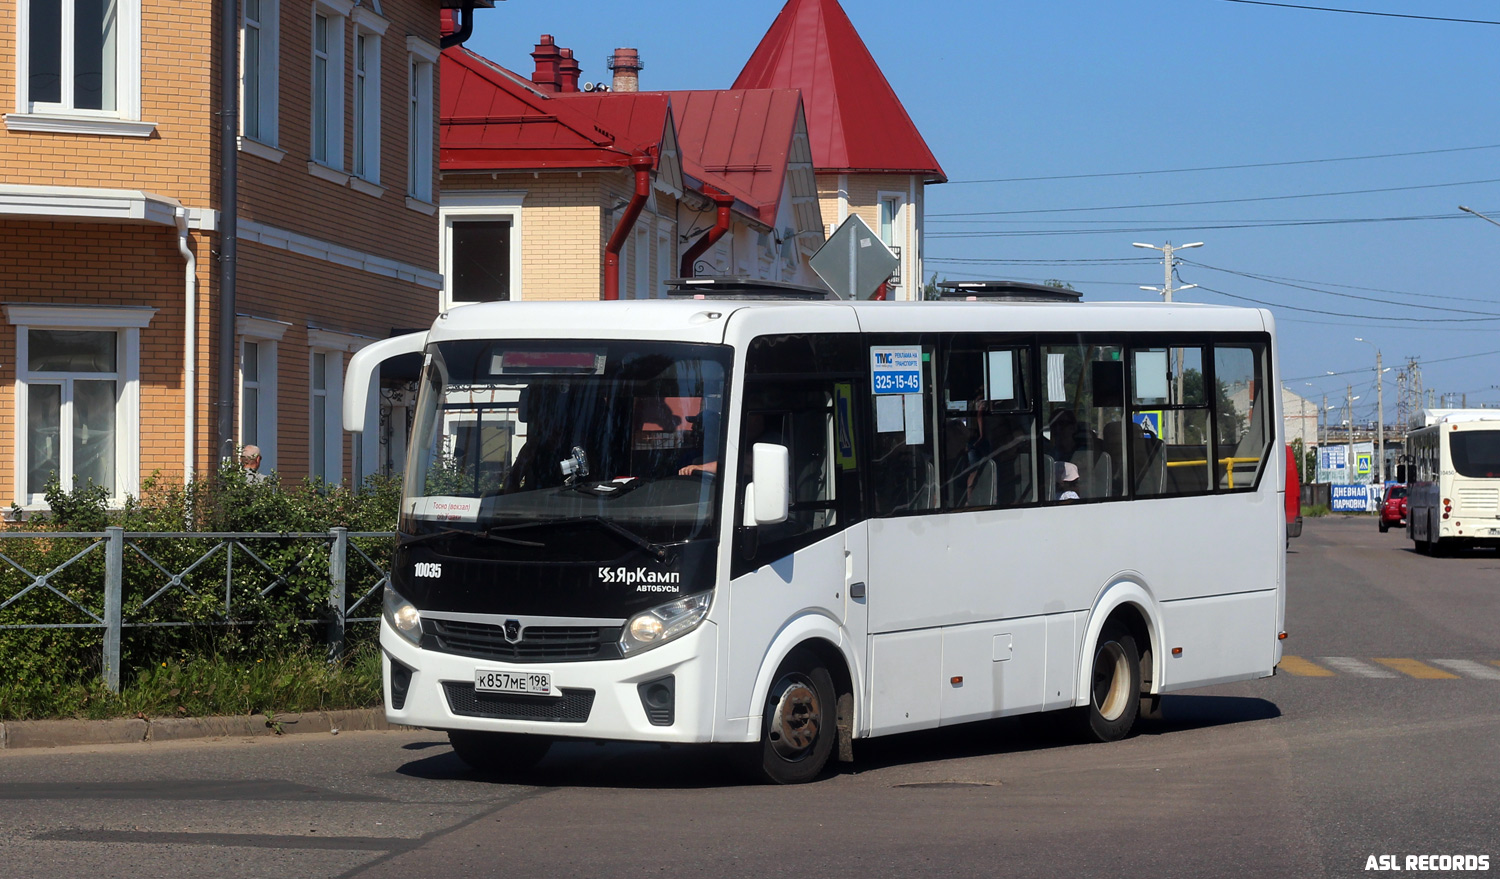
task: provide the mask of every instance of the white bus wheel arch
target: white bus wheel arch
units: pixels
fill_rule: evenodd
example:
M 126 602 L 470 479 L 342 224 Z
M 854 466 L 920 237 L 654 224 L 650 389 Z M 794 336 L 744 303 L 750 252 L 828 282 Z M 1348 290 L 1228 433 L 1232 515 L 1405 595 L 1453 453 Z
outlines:
M 766 653 L 757 674 L 750 705 L 745 707 L 748 715 L 757 718 L 761 716 L 769 692 L 788 657 L 800 649 L 809 651 L 820 660 L 832 678 L 835 692 L 838 738 L 835 756 L 840 762 L 850 762 L 852 758 L 852 738 L 856 729 L 857 705 L 853 675 L 856 665 L 848 650 L 848 639 L 833 620 L 819 615 L 807 615 L 793 620 L 779 634 Z M 749 726 L 749 741 L 758 741 L 760 726 L 756 723 Z
M 1144 586 L 1131 580 L 1115 582 L 1101 593 L 1089 615 L 1079 658 L 1075 706 L 1086 709 L 1090 703 L 1095 655 L 1106 626 L 1117 619 L 1131 635 L 1139 652 L 1141 692 L 1141 717 L 1155 717 L 1159 710 L 1159 697 L 1165 654 L 1156 603 Z

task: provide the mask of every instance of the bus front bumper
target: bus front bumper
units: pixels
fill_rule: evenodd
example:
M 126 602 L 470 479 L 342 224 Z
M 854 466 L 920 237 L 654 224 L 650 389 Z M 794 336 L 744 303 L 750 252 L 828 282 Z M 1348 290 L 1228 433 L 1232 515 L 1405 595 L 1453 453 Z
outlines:
M 605 661 L 515 663 L 460 656 L 422 649 L 399 635 L 382 619 L 380 635 L 386 717 L 392 723 L 439 730 L 458 729 L 611 740 L 688 743 L 713 741 L 717 626 L 707 621 L 681 638 L 635 655 Z M 476 670 L 522 673 L 549 672 L 554 696 L 523 696 L 475 693 Z M 651 720 L 643 691 L 663 681 L 670 691 L 670 723 L 664 724 L 660 687 L 654 690 L 656 723 Z M 410 671 L 402 698 L 393 698 L 393 670 L 402 678 L 401 667 Z

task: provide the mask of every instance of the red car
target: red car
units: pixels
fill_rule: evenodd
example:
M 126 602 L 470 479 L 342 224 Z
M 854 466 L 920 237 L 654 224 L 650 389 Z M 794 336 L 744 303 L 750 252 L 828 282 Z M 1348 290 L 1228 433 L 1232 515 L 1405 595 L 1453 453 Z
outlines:
M 1407 512 L 1407 491 L 1405 485 L 1393 485 L 1387 487 L 1379 506 L 1379 529 L 1381 533 L 1387 532 L 1392 525 L 1405 527 Z

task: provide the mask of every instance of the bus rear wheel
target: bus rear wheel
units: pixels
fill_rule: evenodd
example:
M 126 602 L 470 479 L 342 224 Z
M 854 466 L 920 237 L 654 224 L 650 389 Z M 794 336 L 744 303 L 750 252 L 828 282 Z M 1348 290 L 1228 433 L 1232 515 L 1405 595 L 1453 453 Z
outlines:
M 1085 733 L 1099 742 L 1118 741 L 1130 735 L 1139 714 L 1141 682 L 1140 655 L 1134 639 L 1126 627 L 1112 620 L 1104 626 L 1095 645 L 1089 680 L 1090 690 L 1090 704 L 1084 709 Z
M 515 777 L 532 769 L 544 758 L 552 743 L 552 738 L 545 736 L 464 730 L 448 730 L 448 737 L 454 752 L 463 762 L 480 773 L 502 777 Z
M 824 770 L 837 739 L 836 695 L 832 677 L 819 659 L 808 650 L 798 649 L 787 657 L 770 689 L 763 711 L 760 742 L 747 751 L 750 775 L 758 781 L 775 784 L 805 783 L 814 779 Z

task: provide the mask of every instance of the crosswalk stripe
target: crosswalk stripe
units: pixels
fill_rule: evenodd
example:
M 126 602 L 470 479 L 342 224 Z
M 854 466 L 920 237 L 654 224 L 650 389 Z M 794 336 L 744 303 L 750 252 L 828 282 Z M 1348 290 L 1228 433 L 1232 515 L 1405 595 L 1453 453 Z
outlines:
M 1319 658 L 1323 663 L 1339 671 L 1356 676 L 1371 678 L 1394 678 L 1399 677 L 1395 673 L 1384 669 L 1372 666 L 1351 657 L 1326 656 Z
M 1315 677 L 1321 677 L 1336 676 L 1335 673 L 1301 657 L 1284 655 L 1278 667 L 1282 671 L 1294 676 Z
M 1411 658 L 1378 658 L 1374 661 L 1414 678 L 1431 680 L 1442 679 L 1458 679 L 1456 675 Z
M 1494 668 L 1475 661 L 1458 659 L 1433 659 L 1432 664 L 1444 667 L 1465 677 L 1492 680 L 1500 680 L 1500 669 Z

